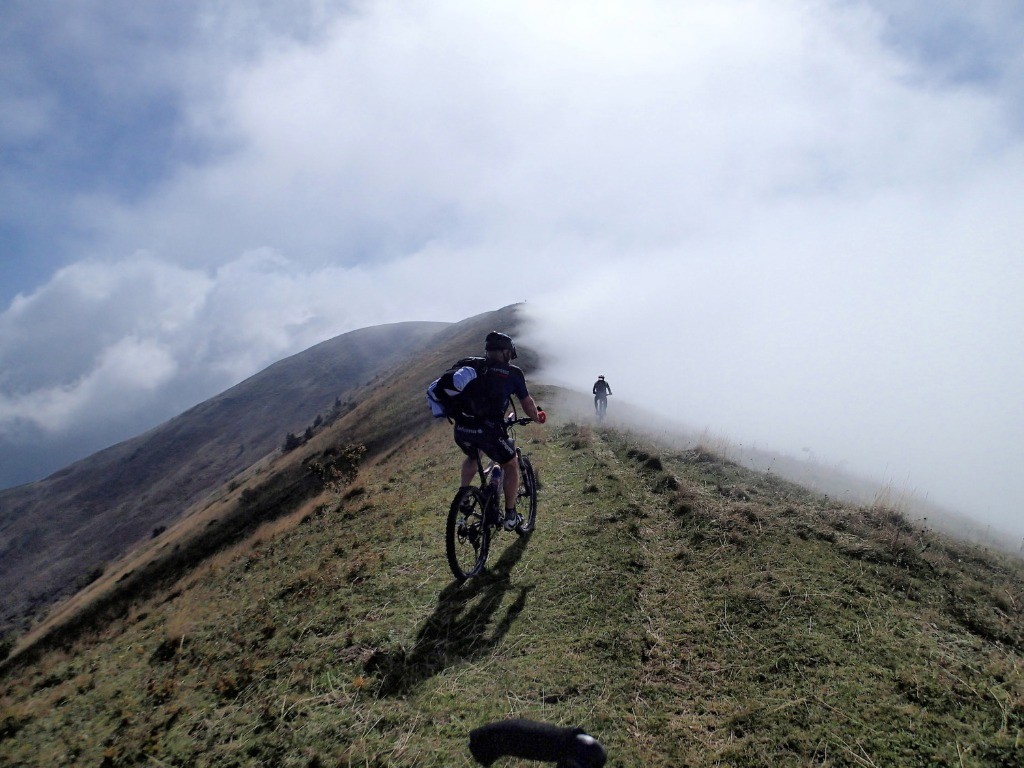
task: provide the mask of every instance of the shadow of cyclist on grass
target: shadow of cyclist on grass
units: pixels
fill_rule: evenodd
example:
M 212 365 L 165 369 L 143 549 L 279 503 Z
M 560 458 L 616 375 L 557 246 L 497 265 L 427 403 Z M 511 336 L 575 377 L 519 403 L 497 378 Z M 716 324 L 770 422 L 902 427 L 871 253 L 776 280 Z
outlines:
M 412 650 L 377 651 L 366 663 L 366 672 L 379 674 L 381 681 L 380 693 L 387 696 L 407 693 L 417 685 L 457 662 L 486 657 L 502 641 L 525 606 L 528 593 L 534 586 L 513 586 L 510 579 L 511 570 L 520 561 L 530 537 L 525 536 L 518 539 L 504 551 L 498 562 L 479 576 L 464 583 L 454 581 L 439 594 L 437 607 L 421 627 Z M 513 602 L 507 608 L 503 617 L 488 631 L 508 591 L 517 593 Z

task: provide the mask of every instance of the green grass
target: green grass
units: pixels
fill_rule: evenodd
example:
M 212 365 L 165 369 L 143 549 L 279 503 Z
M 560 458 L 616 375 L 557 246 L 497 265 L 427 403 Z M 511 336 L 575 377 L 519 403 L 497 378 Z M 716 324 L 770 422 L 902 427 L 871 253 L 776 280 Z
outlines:
M 919 765 L 1018 766 L 1024 763 L 1024 571 L 1019 561 L 959 544 L 909 524 L 894 512 L 844 507 L 772 477 L 751 473 L 702 451 L 667 451 L 628 434 L 563 423 L 519 430 L 520 443 L 532 456 L 542 481 L 537 531 L 527 539 L 504 533 L 495 538 L 487 574 L 462 586 L 453 583 L 444 556 L 444 516 L 456 485 L 459 456 L 445 427 L 437 425 L 366 464 L 352 484 L 304 517 L 212 558 L 172 588 L 135 605 L 125 617 L 61 650 L 50 650 L 27 667 L 10 669 L 0 689 L 0 763 L 13 765 L 340 766 L 470 766 L 467 731 L 485 722 L 513 715 L 584 727 L 605 743 L 613 766 Z

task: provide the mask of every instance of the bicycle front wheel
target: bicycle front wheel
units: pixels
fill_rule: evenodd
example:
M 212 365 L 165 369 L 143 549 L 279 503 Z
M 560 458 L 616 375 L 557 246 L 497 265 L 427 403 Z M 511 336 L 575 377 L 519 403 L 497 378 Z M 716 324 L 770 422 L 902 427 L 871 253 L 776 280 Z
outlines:
M 517 498 L 527 505 L 523 511 L 523 520 L 516 528 L 517 534 L 524 535 L 531 533 L 535 527 L 537 504 L 537 478 L 529 456 L 520 456 L 519 461 L 520 478 Z
M 485 520 L 485 503 L 484 495 L 478 487 L 460 488 L 451 505 L 447 520 L 446 531 L 446 549 L 448 561 L 453 574 L 457 580 L 464 581 L 479 574 L 484 568 L 488 554 L 490 539 L 490 529 Z

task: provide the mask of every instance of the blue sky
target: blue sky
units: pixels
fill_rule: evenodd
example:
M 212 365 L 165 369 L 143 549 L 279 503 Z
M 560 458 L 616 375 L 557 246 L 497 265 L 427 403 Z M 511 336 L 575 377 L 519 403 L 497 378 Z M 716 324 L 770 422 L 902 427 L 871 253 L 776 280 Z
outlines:
M 349 329 L 399 320 L 454 320 L 524 299 L 540 322 L 553 376 L 588 387 L 598 367 L 617 383 L 619 396 L 734 439 L 843 464 L 1024 534 L 1014 490 L 1024 426 L 1020 402 L 1024 216 L 1024 15 L 1018 2 L 930 3 L 815 0 L 692 2 L 329 2 L 194 3 L 98 1 L 72 3 L 6 2 L 0 15 L 0 485 L 24 482 L 168 418 L 289 354 Z

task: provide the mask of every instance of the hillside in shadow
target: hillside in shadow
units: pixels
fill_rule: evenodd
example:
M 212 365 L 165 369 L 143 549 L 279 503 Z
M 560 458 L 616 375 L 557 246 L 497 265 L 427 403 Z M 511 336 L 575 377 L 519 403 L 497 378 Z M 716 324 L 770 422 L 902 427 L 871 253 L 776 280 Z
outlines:
M 515 716 L 583 727 L 606 743 L 612 766 L 940 766 L 1018 766 L 1024 759 L 1024 567 L 1020 560 L 936 533 L 890 509 L 843 504 L 770 474 L 747 469 L 702 446 L 680 448 L 641 434 L 559 415 L 571 395 L 531 380 L 533 394 L 552 414 L 548 425 L 520 428 L 517 442 L 532 458 L 541 479 L 537 532 L 526 538 L 504 533 L 495 538 L 487 573 L 461 586 L 453 581 L 444 557 L 444 518 L 456 485 L 459 458 L 447 425 L 428 418 L 422 391 L 438 370 L 460 356 L 477 352 L 485 330 L 514 327 L 514 308 L 447 327 L 420 353 L 355 393 L 352 409 L 295 450 L 252 467 L 234 486 L 122 561 L 23 641 L 0 673 L 0 754 L 9 765 L 137 765 L 470 766 L 467 731 L 485 722 Z M 340 470 L 324 484 L 324 465 Z
M 41 481 L 0 492 L 0 633 L 23 630 L 40 612 L 102 570 L 106 564 L 180 518 L 184 511 L 235 475 L 280 447 L 289 431 L 301 434 L 320 415 L 326 418 L 335 408 L 347 408 L 353 391 L 421 348 L 447 323 L 403 323 L 360 330 L 337 337 L 277 363 L 232 388 L 149 431 L 83 459 Z

